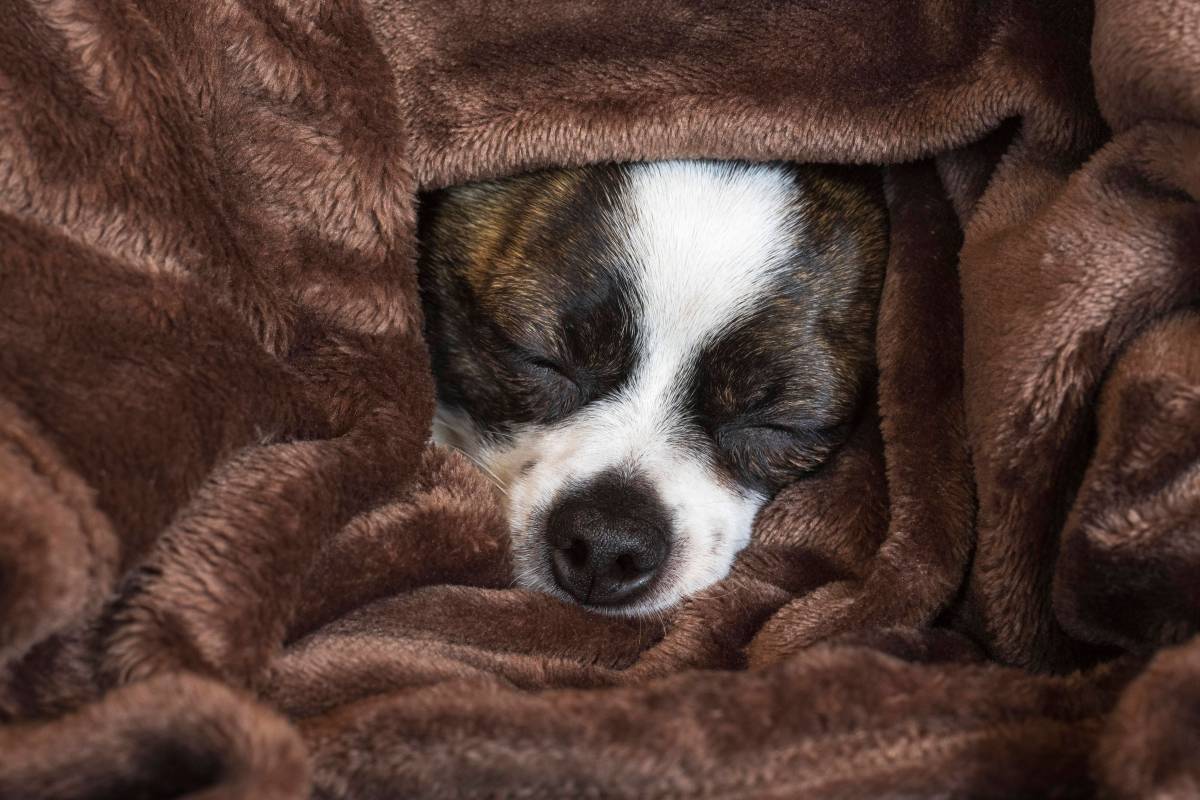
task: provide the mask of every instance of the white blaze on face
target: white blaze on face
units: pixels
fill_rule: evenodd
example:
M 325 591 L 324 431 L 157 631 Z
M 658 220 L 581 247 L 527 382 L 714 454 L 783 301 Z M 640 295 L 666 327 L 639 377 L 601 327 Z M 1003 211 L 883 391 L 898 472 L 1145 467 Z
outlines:
M 627 193 L 617 205 L 612 227 L 621 237 L 615 248 L 630 271 L 637 331 L 632 373 L 618 392 L 590 403 L 555 424 L 524 426 L 509 439 L 490 444 L 470 435 L 469 420 L 445 418 L 440 422 L 457 432 L 459 445 L 476 456 L 506 487 L 519 583 L 556 594 L 542 522 L 564 489 L 614 469 L 641 476 L 654 486 L 672 521 L 671 552 L 653 594 L 622 612 L 637 613 L 664 607 L 726 575 L 737 552 L 748 543 L 753 520 L 765 497 L 719 478 L 703 448 L 689 447 L 684 440 L 700 435 L 687 410 L 695 361 L 702 351 L 762 301 L 785 262 L 795 228 L 793 179 L 779 166 L 735 167 L 707 162 L 659 162 L 631 166 Z

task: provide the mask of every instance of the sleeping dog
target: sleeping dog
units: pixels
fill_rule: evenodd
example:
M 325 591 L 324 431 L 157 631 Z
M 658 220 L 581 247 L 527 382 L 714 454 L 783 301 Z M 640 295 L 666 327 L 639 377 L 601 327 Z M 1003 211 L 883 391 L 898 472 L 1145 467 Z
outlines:
M 505 496 L 518 582 L 600 610 L 636 614 L 661 609 L 723 577 L 749 539 L 756 513 L 781 486 L 821 466 L 845 437 L 873 363 L 873 327 L 887 246 L 886 219 L 877 185 L 861 173 L 827 167 L 704 161 L 666 161 L 552 170 L 444 190 L 427 197 L 422 210 L 421 290 L 437 388 L 436 440 L 460 448 L 494 479 Z

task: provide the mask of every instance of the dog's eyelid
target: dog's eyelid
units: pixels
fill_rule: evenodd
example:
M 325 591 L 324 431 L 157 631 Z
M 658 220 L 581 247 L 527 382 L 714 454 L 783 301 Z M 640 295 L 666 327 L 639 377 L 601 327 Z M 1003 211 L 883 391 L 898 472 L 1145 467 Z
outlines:
M 574 381 L 572 371 L 562 360 L 548 354 L 545 346 L 523 342 L 516 336 L 501 326 L 493 322 L 492 329 L 497 338 L 502 349 L 506 350 L 511 356 L 515 356 L 521 361 L 536 368 L 556 373 Z
M 808 429 L 781 423 L 759 423 L 746 427 L 761 429 L 784 434 L 795 437 L 809 433 Z
M 722 429 L 722 433 L 738 434 L 768 432 L 768 433 L 785 435 L 791 438 L 798 438 L 801 434 L 801 429 L 784 424 L 751 422 L 753 423 L 744 423 L 728 426 Z
M 838 426 L 824 426 L 815 422 L 811 423 L 797 422 L 793 423 L 767 420 L 755 420 L 751 419 L 725 425 L 719 429 L 719 436 L 764 433 L 779 436 L 785 436 L 794 441 L 818 441 L 832 437 L 838 431 Z
M 563 365 L 552 359 L 542 356 L 536 355 L 526 356 L 529 363 L 537 367 L 563 375 L 565 377 L 571 377 L 567 370 Z
M 563 362 L 537 352 L 522 349 L 522 356 L 527 364 L 535 368 L 550 373 L 577 384 L 579 379 L 575 371 Z

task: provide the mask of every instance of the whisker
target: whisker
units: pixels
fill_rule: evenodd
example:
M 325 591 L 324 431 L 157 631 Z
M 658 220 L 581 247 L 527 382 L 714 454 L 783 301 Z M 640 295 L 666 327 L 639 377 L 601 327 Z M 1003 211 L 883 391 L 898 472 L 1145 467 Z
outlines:
M 669 626 L 667 620 L 666 614 L 663 609 L 659 609 L 654 612 L 661 628 L 660 636 L 666 636 Z
M 508 498 L 509 492 L 498 475 L 480 459 L 468 452 L 461 450 L 458 451 L 462 453 L 490 478 L 492 483 Z

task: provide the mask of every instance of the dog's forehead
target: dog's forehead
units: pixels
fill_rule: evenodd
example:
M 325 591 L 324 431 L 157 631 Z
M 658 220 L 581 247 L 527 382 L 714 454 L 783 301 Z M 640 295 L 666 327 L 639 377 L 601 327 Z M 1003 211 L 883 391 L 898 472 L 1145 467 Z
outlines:
M 655 347 L 698 346 L 720 335 L 728 326 L 760 305 L 782 273 L 795 266 L 790 256 L 795 245 L 797 216 L 795 183 L 783 168 L 755 167 L 712 162 L 662 162 L 632 165 L 619 202 L 611 209 L 624 267 L 629 273 L 638 299 L 646 343 Z
M 787 168 L 698 161 L 676 161 L 596 166 L 581 169 L 544 171 L 468 188 L 455 199 L 471 212 L 465 219 L 471 251 L 466 254 L 467 279 L 479 295 L 512 299 L 540 298 L 618 273 L 627 278 L 655 278 L 676 292 L 687 289 L 691 295 L 728 294 L 730 289 L 748 288 L 747 281 L 777 266 L 789 226 L 795 222 L 799 194 Z

